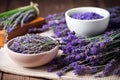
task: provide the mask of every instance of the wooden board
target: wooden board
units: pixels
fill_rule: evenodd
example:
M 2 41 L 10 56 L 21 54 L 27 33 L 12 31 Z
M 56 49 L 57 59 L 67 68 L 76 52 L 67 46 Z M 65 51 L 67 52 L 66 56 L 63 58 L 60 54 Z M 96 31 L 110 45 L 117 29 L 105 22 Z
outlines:
M 0 72 L 0 80 L 2 80 L 2 72 Z
M 40 78 L 42 79 L 37 78 L 27 77 L 16 75 L 11 74 L 7 73 L 4 73 L 2 79 L 0 79 L 1 80 L 46 80 L 44 79 Z
M 27 76 L 40 77 L 50 79 L 59 80 L 57 79 L 62 80 L 120 80 L 119 77 L 112 76 L 101 78 L 94 78 L 94 75 L 77 76 L 76 76 L 71 72 L 69 72 L 65 75 L 61 77 L 58 77 L 56 74 L 56 72 L 50 72 L 52 73 L 47 72 L 47 70 L 48 66 L 43 66 L 36 68 L 26 68 L 19 66 L 11 60 L 4 50 L 4 49 L 3 47 L 0 51 L 0 71 L 6 72 L 9 73 L 17 74 Z M 44 33 L 41 34 L 45 36 L 46 36 L 54 34 L 53 33 L 51 29 L 50 31 L 48 31 Z M 60 55 L 60 52 L 59 53 Z

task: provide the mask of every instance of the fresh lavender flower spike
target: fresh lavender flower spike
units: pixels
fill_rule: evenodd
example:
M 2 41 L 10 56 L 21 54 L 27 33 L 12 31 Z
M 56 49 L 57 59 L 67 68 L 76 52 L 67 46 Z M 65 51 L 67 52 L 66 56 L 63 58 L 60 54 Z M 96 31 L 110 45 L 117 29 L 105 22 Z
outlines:
M 113 71 L 113 75 L 117 75 L 115 76 L 120 75 L 120 68 L 118 68 Z
M 14 27 L 13 26 L 9 26 L 7 30 L 8 34 L 9 33 L 14 30 Z
M 51 72 L 57 68 L 59 67 L 56 65 L 51 66 L 53 67 L 48 68 L 48 72 Z
M 101 35 L 96 36 L 94 37 L 88 38 L 84 37 L 80 37 L 76 36 L 74 32 L 70 32 L 68 28 L 67 27 L 65 20 L 64 13 L 62 14 L 55 14 L 50 16 L 52 17 L 48 19 L 48 24 L 49 22 L 53 25 L 52 26 L 48 25 L 48 26 L 53 28 L 54 32 L 54 34 L 56 37 L 57 38 L 61 38 L 60 44 L 60 48 L 63 52 L 64 57 L 61 57 L 61 61 L 58 60 L 59 62 L 53 64 L 57 65 L 58 68 L 61 68 L 66 66 L 72 68 L 73 72 L 77 75 L 81 74 L 82 76 L 82 72 L 87 72 L 92 74 L 93 73 L 99 72 L 101 69 L 102 71 L 104 67 L 106 68 L 104 70 L 100 77 L 108 76 L 110 72 L 111 75 L 112 73 L 111 69 L 112 69 L 114 63 L 116 63 L 116 61 L 112 60 L 110 63 L 109 60 L 114 59 L 119 54 L 119 50 L 114 50 L 118 47 L 120 46 L 119 42 L 119 38 L 118 34 L 120 34 L 120 30 L 115 29 L 111 28 L 107 30 Z M 65 73 L 63 69 L 60 69 L 60 72 L 58 72 L 58 75 L 61 76 Z M 116 17 L 116 13 L 115 13 L 114 18 Z M 61 62 L 64 62 L 64 64 L 61 64 Z M 107 67 L 103 66 L 101 65 L 106 65 Z M 97 66 L 102 66 L 98 68 Z M 109 61 L 109 65 L 107 64 Z M 87 67 L 90 66 L 91 68 Z M 86 62 L 81 62 L 84 61 Z M 83 65 L 85 66 L 80 66 Z M 51 68 L 50 71 L 52 70 Z M 115 9 L 117 10 L 119 9 Z M 117 39 L 118 41 L 116 41 Z M 116 48 L 114 49 L 112 48 Z M 115 12 L 114 10 L 113 11 Z M 117 12 L 119 11 L 116 11 Z M 113 15 L 113 12 L 112 13 Z M 117 25 L 118 27 L 118 24 Z M 90 71 L 87 71 L 88 70 Z
M 60 71 L 56 73 L 60 78 L 63 74 L 62 71 Z
M 50 21 L 49 20 L 48 25 L 52 27 L 53 26 L 55 25 L 55 21 Z
M 90 49 L 91 53 L 91 54 L 95 55 L 99 53 L 98 50 L 98 48 L 97 47 L 93 47 Z
M 73 71 L 75 75 L 83 75 L 86 69 L 86 66 L 84 65 L 76 65 L 75 67 L 74 65 L 74 70 Z
M 93 67 L 88 70 L 86 71 L 89 72 L 91 74 L 97 73 L 98 71 L 97 67 Z
M 69 67 L 73 68 L 81 63 L 77 62 L 74 62 L 70 64 L 69 63 Z
M 28 33 L 38 33 L 46 31 L 49 29 L 48 25 L 44 24 L 42 27 L 36 28 L 37 27 L 28 29 Z
M 113 69 L 115 65 L 115 60 L 113 58 L 105 67 L 103 73 L 103 75 L 107 76 L 110 75 L 110 74 Z
M 46 19 L 51 19 L 52 17 L 52 15 L 49 15 L 44 18 Z

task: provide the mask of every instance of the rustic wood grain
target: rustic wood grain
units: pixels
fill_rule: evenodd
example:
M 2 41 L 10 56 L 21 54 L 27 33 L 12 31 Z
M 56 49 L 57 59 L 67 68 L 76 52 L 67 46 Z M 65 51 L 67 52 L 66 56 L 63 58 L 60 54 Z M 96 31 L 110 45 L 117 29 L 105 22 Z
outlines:
M 98 0 L 99 4 L 100 7 L 107 8 L 115 6 L 120 6 L 120 0 Z
M 0 80 L 2 80 L 2 72 L 0 72 Z
M 74 7 L 78 7 L 91 6 L 98 7 L 99 5 L 98 6 L 98 1 L 96 0 L 73 0 L 74 2 Z
M 38 78 L 35 78 L 29 77 L 29 80 L 47 80 L 49 79 L 44 79 L 40 78 L 42 79 Z
M 4 0 L 1 2 L 0 0 L 0 12 L 2 12 L 6 11 L 8 6 L 6 5 L 10 2 L 8 0 Z
M 24 78 L 25 77 L 16 75 L 4 73 L 3 76 L 3 80 L 24 80 Z
M 42 16 L 48 16 L 46 15 L 56 13 L 63 12 L 64 12 L 69 9 L 73 7 L 73 0 L 49 0 L 51 1 L 45 0 L 40 0 L 38 3 L 39 4 L 40 14 Z M 37 2 L 37 0 L 33 0 L 36 1 Z
M 104 0 L 98 0 L 98 3 L 99 7 L 104 8 L 108 7 L 106 6 L 108 5 L 104 4 Z
M 8 11 L 9 10 L 14 9 L 20 7 L 25 6 L 30 4 L 30 1 L 28 0 L 11 0 L 9 3 Z
M 42 79 L 38 78 L 28 77 L 16 75 L 5 73 L 3 75 L 3 79 L 0 80 L 46 80 L 48 79 L 44 79 L 40 78 Z

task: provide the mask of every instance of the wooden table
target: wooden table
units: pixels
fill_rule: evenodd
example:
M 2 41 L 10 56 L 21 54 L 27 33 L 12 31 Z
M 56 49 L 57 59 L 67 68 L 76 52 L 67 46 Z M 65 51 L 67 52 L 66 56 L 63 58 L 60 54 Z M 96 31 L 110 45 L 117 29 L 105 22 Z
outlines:
M 120 0 L 34 0 L 32 1 L 38 3 L 40 11 L 40 16 L 43 16 L 44 17 L 48 15 L 49 14 L 57 13 L 62 12 L 64 12 L 69 9 L 74 7 L 89 6 L 93 6 L 97 7 L 106 8 L 116 6 L 120 6 Z M 32 0 L 4 0 L 0 1 L 0 12 L 2 12 L 16 8 L 22 6 L 28 5 Z M 0 73 L 0 80 L 47 80 L 49 79 L 37 78 L 29 77 L 17 75 L 7 73 L 1 72 Z
M 48 80 L 50 79 L 40 78 L 28 77 L 24 76 L 16 75 L 2 72 L 0 72 L 0 80 Z

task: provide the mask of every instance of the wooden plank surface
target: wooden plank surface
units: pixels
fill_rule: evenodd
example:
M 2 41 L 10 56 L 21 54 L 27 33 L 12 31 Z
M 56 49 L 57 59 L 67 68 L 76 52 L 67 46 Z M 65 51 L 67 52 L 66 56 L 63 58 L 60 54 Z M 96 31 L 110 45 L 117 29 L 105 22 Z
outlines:
M 83 6 L 81 7 L 87 6 L 91 6 L 98 7 L 98 1 L 96 0 L 73 0 L 74 2 L 74 7 L 80 7 Z
M 1 80 L 47 80 L 49 79 L 44 79 L 40 78 L 42 79 L 38 78 L 28 77 L 16 75 L 13 74 L 3 73 L 3 76 Z
M 0 0 L 0 12 L 2 12 L 6 11 L 8 6 L 7 7 L 8 1 L 7 0 L 3 0 L 2 3 Z
M 98 0 L 99 5 L 98 3 L 99 7 L 106 8 L 112 7 L 115 6 L 120 6 L 120 0 Z
M 2 80 L 2 72 L 0 72 L 0 80 Z
M 5 73 L 3 75 L 3 80 L 23 80 L 25 78 L 22 76 L 14 75 Z
M 51 1 L 45 0 L 41 0 L 38 2 L 37 1 L 39 0 L 34 0 L 33 2 L 37 2 L 38 3 L 39 7 L 40 11 L 40 16 L 44 16 L 42 17 L 49 15 L 47 14 L 51 14 L 55 13 L 64 12 L 69 9 L 73 7 L 73 0 L 49 0 Z

